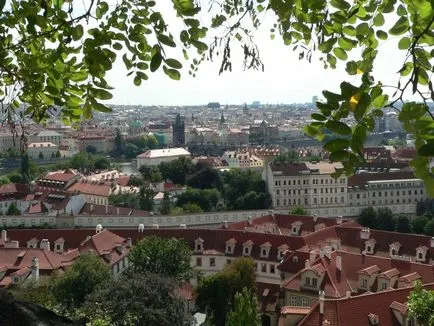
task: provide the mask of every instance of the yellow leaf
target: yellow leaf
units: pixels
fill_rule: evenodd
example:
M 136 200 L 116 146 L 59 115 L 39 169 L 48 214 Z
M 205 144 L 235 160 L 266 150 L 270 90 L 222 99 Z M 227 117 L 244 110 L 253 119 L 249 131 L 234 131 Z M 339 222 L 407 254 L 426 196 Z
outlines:
M 357 74 L 363 74 L 363 71 L 358 68 L 357 69 Z
M 361 95 L 358 93 L 356 94 L 355 94 L 350 98 L 349 105 L 350 110 L 354 112 L 360 99 Z

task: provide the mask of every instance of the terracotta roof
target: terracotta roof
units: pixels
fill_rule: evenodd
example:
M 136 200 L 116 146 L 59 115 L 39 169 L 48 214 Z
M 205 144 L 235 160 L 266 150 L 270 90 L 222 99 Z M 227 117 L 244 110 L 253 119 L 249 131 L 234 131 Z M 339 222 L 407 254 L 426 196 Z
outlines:
M 394 268 L 383 272 L 378 275 L 378 277 L 381 277 L 385 278 L 390 279 L 399 275 L 400 273 L 400 271 L 396 268 Z
M 86 182 L 87 181 L 82 181 L 74 184 L 66 190 L 70 193 L 76 193 L 76 192 L 85 194 L 94 195 L 105 197 L 108 197 L 111 193 L 111 185 L 108 183 L 101 183 L 92 181 Z
M 0 194 L 4 195 L 5 194 L 16 194 L 14 193 L 21 194 L 26 194 L 29 192 L 29 188 L 28 185 L 24 184 L 16 183 L 9 183 L 11 184 L 7 184 L 0 186 Z
M 389 180 L 412 179 L 416 179 L 414 172 L 410 171 L 401 171 L 397 172 L 393 172 L 371 173 L 364 173 L 356 174 L 352 176 L 348 177 L 348 187 L 354 187 L 358 186 L 360 188 L 364 188 L 368 181 L 382 181 Z
M 139 216 L 149 216 L 149 212 L 126 207 L 115 206 L 111 205 L 102 205 L 86 203 L 83 207 L 80 212 L 81 215 L 108 215 Z
M 76 177 L 78 175 L 68 172 L 57 172 L 53 173 L 50 173 L 48 174 L 44 177 L 39 180 L 47 180 L 54 181 L 67 182 Z
M 283 315 L 291 314 L 292 315 L 306 315 L 311 311 L 311 307 L 307 307 L 291 306 L 283 306 L 280 313 Z

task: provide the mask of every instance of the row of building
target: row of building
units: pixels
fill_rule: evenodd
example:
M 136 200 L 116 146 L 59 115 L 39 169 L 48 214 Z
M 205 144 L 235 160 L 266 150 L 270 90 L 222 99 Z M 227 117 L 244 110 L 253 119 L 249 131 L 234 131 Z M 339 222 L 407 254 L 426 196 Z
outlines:
M 146 228 L 141 225 L 132 228 L 104 229 L 101 224 L 92 229 L 36 229 L 10 229 L 2 231 L 0 242 L 0 287 L 18 286 L 30 280 L 49 275 L 55 271 L 65 271 L 82 253 L 90 253 L 100 256 L 103 261 L 110 266 L 115 276 L 129 265 L 128 254 L 135 242 L 151 234 L 161 237 L 183 239 L 192 249 L 191 266 L 206 276 L 213 275 L 240 257 L 250 257 L 254 260 L 260 313 L 263 325 L 408 325 L 415 322 L 408 315 L 407 298 L 415 282 L 420 281 L 428 288 L 434 288 L 434 238 L 424 236 L 365 229 L 353 221 L 342 218 L 328 218 L 311 216 L 273 214 L 222 225 L 219 229 L 205 229 L 184 227 L 172 229 Z M 188 306 L 194 311 L 194 295 L 192 286 L 187 286 L 186 298 L 192 302 Z M 191 285 L 196 284 L 197 280 L 192 278 Z

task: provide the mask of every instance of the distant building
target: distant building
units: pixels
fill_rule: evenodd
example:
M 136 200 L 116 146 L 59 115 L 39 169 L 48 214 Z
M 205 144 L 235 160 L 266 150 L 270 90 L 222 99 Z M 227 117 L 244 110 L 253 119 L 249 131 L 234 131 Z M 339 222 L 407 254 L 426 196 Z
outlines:
M 175 121 L 172 125 L 173 139 L 173 146 L 177 146 L 176 147 L 185 145 L 185 124 L 183 120 L 179 114 L 178 114 Z
M 40 132 L 36 135 L 35 136 L 31 136 L 30 139 L 35 142 L 50 142 L 56 144 L 54 145 L 59 145 L 62 140 L 63 136 L 63 135 L 54 131 L 49 130 L 45 130 Z
M 28 145 L 27 149 L 27 153 L 30 158 L 35 159 L 49 159 L 54 158 L 56 154 L 58 149 L 58 146 L 50 142 L 40 142 L 38 143 L 32 143 Z
M 261 105 L 260 101 L 253 101 L 252 104 L 252 108 L 258 109 L 258 107 L 259 109 Z
M 213 109 L 220 109 L 221 106 L 219 102 L 209 102 L 207 106 L 208 108 Z
M 163 162 L 169 162 L 173 160 L 177 159 L 181 157 L 190 157 L 191 154 L 183 148 L 171 148 L 167 149 L 163 149 L 149 150 L 137 156 L 137 169 L 144 165 L 149 166 L 155 166 Z

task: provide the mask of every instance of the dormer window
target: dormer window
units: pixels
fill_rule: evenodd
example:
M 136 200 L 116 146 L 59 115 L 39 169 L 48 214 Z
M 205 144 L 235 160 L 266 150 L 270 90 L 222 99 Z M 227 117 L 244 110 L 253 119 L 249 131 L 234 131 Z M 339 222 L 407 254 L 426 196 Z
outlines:
M 194 243 L 195 243 L 194 251 L 197 252 L 203 252 L 203 246 L 204 240 L 200 238 L 196 239 Z
M 302 222 L 301 221 L 297 221 L 291 224 L 291 235 L 298 236 L 300 234 L 300 230 L 302 225 Z
M 416 261 L 424 262 L 426 259 L 426 254 L 428 250 L 428 247 L 424 246 L 419 246 L 421 247 L 416 248 Z
M 399 255 L 399 252 L 401 245 L 399 242 L 395 242 L 389 245 L 390 255 L 391 256 Z
M 299 258 L 296 256 L 294 256 L 293 259 L 292 258 L 294 264 L 297 264 L 299 262 Z
M 15 284 L 19 284 L 20 280 L 18 276 L 14 276 L 13 279 L 13 283 Z
M 260 246 L 260 257 L 263 258 L 268 258 L 270 253 L 271 245 L 268 241 Z
M 251 254 L 253 243 L 253 241 L 249 240 L 244 243 L 243 244 L 243 256 L 250 256 Z
M 374 239 L 370 239 L 366 241 L 365 242 L 365 253 L 369 255 L 370 255 L 374 254 L 374 250 L 376 242 L 376 240 Z
M 278 247 L 278 253 L 277 258 L 278 260 L 282 260 L 284 257 L 286 252 L 288 251 L 289 247 L 287 244 L 284 244 Z
M 369 288 L 368 287 L 368 280 L 366 278 L 362 278 L 360 281 L 360 288 L 365 289 Z
M 226 244 L 225 253 L 228 254 L 233 254 L 234 252 L 236 241 L 236 240 L 232 238 L 227 241 L 226 240 Z

